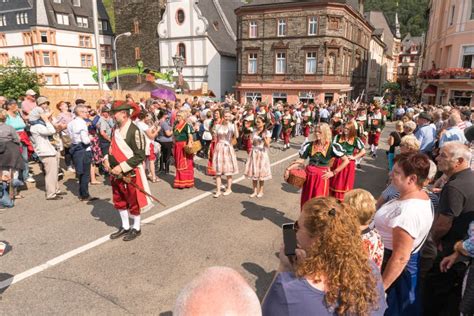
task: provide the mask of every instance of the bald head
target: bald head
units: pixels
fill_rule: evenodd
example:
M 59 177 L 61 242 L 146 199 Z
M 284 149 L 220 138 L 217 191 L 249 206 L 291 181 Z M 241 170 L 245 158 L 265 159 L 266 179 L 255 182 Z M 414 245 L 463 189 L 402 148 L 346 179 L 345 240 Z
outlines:
M 239 273 L 230 268 L 222 267 L 212 267 L 207 269 L 188 284 L 184 288 L 179 295 L 176 302 L 173 315 L 178 316 L 197 315 L 227 315 L 231 316 L 248 315 L 261 315 L 261 309 L 259 301 L 255 293 Z

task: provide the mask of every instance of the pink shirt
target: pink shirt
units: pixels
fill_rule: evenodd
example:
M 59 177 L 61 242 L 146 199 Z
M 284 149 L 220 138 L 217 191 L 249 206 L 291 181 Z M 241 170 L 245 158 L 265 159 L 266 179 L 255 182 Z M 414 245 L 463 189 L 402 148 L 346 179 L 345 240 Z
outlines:
M 26 99 L 22 102 L 21 107 L 22 111 L 26 113 L 27 114 L 29 114 L 33 108 L 34 109 L 37 106 L 36 101 L 30 101 Z

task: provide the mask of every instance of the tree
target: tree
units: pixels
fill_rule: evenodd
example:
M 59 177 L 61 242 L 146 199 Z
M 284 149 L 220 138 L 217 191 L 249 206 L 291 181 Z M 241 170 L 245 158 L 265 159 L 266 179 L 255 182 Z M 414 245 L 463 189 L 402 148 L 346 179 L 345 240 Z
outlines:
M 23 61 L 18 58 L 11 58 L 8 62 L 6 66 L 0 66 L 0 95 L 4 96 L 7 98 L 16 100 L 28 90 L 31 89 L 38 93 L 39 93 L 39 89 L 43 84 L 41 78 L 33 71 L 29 68 L 23 66 Z

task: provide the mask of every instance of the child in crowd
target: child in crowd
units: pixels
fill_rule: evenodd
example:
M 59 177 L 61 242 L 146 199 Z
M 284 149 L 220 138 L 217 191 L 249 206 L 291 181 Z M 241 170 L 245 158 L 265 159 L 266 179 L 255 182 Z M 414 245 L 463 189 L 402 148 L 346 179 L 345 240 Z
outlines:
M 363 243 L 369 254 L 369 258 L 374 261 L 377 266 L 381 269 L 382 262 L 383 260 L 384 248 L 381 237 L 375 228 L 371 228 L 370 225 L 373 219 L 376 209 L 375 205 L 376 201 L 370 192 L 362 189 L 354 189 L 354 190 L 347 192 L 344 197 L 344 202 L 348 204 L 355 211 L 360 223 L 361 236 Z

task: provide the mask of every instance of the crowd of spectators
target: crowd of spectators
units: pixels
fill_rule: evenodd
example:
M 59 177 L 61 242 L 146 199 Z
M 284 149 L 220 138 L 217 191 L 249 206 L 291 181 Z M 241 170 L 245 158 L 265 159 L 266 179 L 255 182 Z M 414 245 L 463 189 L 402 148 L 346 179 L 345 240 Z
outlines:
M 377 160 L 378 140 L 388 114 L 381 104 L 342 103 L 326 104 L 267 104 L 255 100 L 247 104 L 238 104 L 231 95 L 222 102 L 189 98 L 175 101 L 141 99 L 136 103 L 129 95 L 125 101 L 133 105 L 132 119 L 146 137 L 146 168 L 150 182 L 160 183 L 160 174 L 169 174 L 175 164 L 175 188 L 183 189 L 194 186 L 194 159 L 208 159 L 206 173 L 216 179 L 215 198 L 232 193 L 232 176 L 238 173 L 235 150 L 245 150 L 248 154 L 244 174 L 252 181 L 253 191 L 249 198 L 262 198 L 264 182 L 272 178 L 267 150 L 272 142 L 282 142 L 281 151 L 290 148 L 290 138 L 301 135 L 304 139 L 296 165 L 304 164 L 309 159 L 307 179 L 302 191 L 300 215 L 294 225 L 298 246 L 295 256 L 286 256 L 282 246 L 276 275 L 260 308 L 254 293 L 236 272 L 223 268 L 214 268 L 206 271 L 183 290 L 176 304 L 176 315 L 196 315 L 208 310 L 222 315 L 232 311 L 237 315 L 398 315 L 450 315 L 474 313 L 474 270 L 470 269 L 470 259 L 474 254 L 474 161 L 472 155 L 474 134 L 470 109 L 454 105 L 444 106 L 406 104 L 397 106 L 391 116 L 396 120 L 393 131 L 387 134 L 387 187 L 376 200 L 369 191 L 348 187 L 341 191 L 338 186 L 354 179 L 355 167 L 361 168 L 367 140 L 370 145 L 370 156 Z M 46 98 L 29 89 L 22 100 L 8 100 L 0 96 L 0 165 L 1 177 L 0 208 L 10 208 L 27 193 L 24 183 L 34 183 L 37 176 L 31 172 L 31 164 L 38 164 L 45 179 L 45 198 L 52 201 L 61 200 L 68 193 L 60 190 L 61 176 L 66 172 L 75 174 L 80 188 L 74 193 L 82 202 L 98 199 L 89 194 L 89 185 L 107 185 L 107 171 L 101 164 L 109 149 L 115 123 L 110 114 L 112 99 L 102 99 L 92 106 L 86 100 L 62 101 L 53 107 Z M 198 141 L 203 146 L 190 155 L 183 150 Z M 221 192 L 221 175 L 226 181 L 225 191 Z M 187 168 L 176 168 L 184 161 Z M 234 284 L 228 292 L 226 284 Z M 328 184 L 323 192 L 321 183 Z

